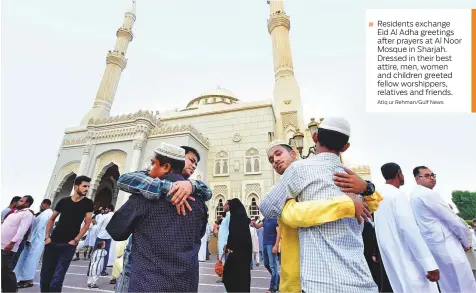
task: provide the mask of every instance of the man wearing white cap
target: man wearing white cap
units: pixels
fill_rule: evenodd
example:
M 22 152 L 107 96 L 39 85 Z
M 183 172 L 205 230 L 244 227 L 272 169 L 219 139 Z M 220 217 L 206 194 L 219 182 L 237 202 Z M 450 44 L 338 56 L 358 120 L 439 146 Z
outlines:
M 361 218 L 366 219 L 378 206 L 378 201 L 372 196 L 365 196 L 366 204 L 353 195 L 347 195 L 342 192 L 340 196 L 336 196 L 325 200 L 315 200 L 303 202 L 296 202 L 295 198 L 287 201 L 278 220 L 282 238 L 281 243 L 281 268 L 279 289 L 284 292 L 301 292 L 300 279 L 299 252 L 299 245 L 298 232 L 296 228 L 314 226 L 348 217 L 356 217 L 360 222 Z M 267 149 L 267 153 L 270 162 L 277 173 L 282 175 L 292 162 L 296 160 L 296 153 L 289 144 L 282 140 L 274 140 Z M 336 173 L 335 183 L 339 186 L 342 181 L 346 184 L 345 192 L 361 193 L 365 195 L 372 194 L 374 187 L 372 183 L 364 181 L 353 172 L 348 170 L 349 174 L 345 173 Z M 267 211 L 274 206 L 280 206 L 282 199 L 266 196 L 262 203 L 262 208 Z
M 363 226 L 356 218 L 342 218 L 331 222 L 327 222 L 317 226 L 299 228 L 301 292 L 336 292 L 375 293 L 379 290 L 374 282 L 363 253 L 363 245 L 362 234 Z M 270 218 L 280 216 L 287 199 L 296 198 L 300 203 L 315 200 L 327 200 L 343 194 L 341 190 L 335 183 L 333 179 L 336 173 L 342 173 L 346 170 L 340 161 L 339 155 L 349 148 L 350 126 L 344 118 L 326 118 L 319 127 L 316 140 L 316 155 L 307 159 L 294 162 L 286 169 L 274 188 L 267 196 L 275 200 L 273 205 L 266 205 L 265 201 L 261 204 L 260 209 L 263 215 Z M 279 162 L 275 169 L 280 169 Z
M 140 172 L 134 172 L 122 175 L 118 181 L 118 187 L 122 190 L 131 193 L 131 197 L 115 214 L 108 225 L 107 230 L 116 241 L 125 241 L 133 232 L 131 258 L 134 263 L 130 269 L 130 280 L 128 291 L 133 292 L 196 292 L 198 288 L 198 253 L 205 230 L 207 208 L 202 198 L 197 198 L 187 204 L 193 211 L 184 218 L 169 206 L 174 197 L 167 194 L 169 190 L 162 190 L 164 185 L 174 181 L 183 181 L 185 177 L 181 175 L 185 165 L 185 149 L 172 145 L 163 143 L 155 152 L 155 156 L 152 160 L 152 167 L 148 173 L 148 179 Z M 147 200 L 144 196 L 159 198 L 155 201 Z M 168 181 L 163 180 L 167 174 Z M 161 193 L 161 197 L 156 196 Z

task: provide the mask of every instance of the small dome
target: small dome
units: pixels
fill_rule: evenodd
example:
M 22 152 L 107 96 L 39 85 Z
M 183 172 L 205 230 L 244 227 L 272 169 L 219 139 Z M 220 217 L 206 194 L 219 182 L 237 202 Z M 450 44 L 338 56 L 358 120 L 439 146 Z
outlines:
M 211 91 L 208 91 L 195 98 L 187 104 L 187 108 L 194 108 L 200 105 L 216 104 L 220 103 L 229 104 L 237 103 L 239 100 L 236 95 L 229 90 L 219 87 Z

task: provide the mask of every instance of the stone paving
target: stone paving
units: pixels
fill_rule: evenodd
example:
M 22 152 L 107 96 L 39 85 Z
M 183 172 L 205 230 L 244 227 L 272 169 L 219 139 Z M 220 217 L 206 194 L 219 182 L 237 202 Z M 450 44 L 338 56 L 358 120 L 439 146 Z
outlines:
M 112 268 L 108 268 L 109 276 L 100 277 L 98 282 L 99 288 L 97 289 L 89 289 L 87 286 L 87 278 L 86 274 L 89 261 L 81 260 L 72 262 L 65 279 L 63 288 L 63 292 L 82 292 L 86 291 L 93 292 L 114 292 L 114 285 L 109 284 L 111 277 L 110 275 Z M 211 260 L 206 262 L 200 263 L 200 271 L 199 292 L 226 292 L 222 283 L 217 283 L 218 278 L 215 273 L 214 268 L 216 261 L 216 256 L 211 256 Z M 269 288 L 270 275 L 262 264 L 256 268 L 256 265 L 252 271 L 251 292 L 264 292 Z M 40 292 L 39 281 L 39 277 L 41 268 L 41 264 L 38 268 L 33 287 L 24 289 L 19 289 L 19 292 Z

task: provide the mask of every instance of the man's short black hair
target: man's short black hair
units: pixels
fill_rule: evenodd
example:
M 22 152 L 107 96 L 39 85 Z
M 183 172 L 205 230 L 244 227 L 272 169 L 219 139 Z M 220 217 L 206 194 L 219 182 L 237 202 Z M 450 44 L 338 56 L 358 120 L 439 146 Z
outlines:
M 20 196 L 16 196 L 14 197 L 13 197 L 10 203 L 11 204 L 18 202 L 21 198 Z
M 182 174 L 182 171 L 185 166 L 185 161 L 183 160 L 179 160 L 173 159 L 169 157 L 164 156 L 156 153 L 155 156 L 155 158 L 159 161 L 159 165 L 162 166 L 167 163 L 169 163 L 171 166 L 171 171 L 176 174 Z
M 396 178 L 399 171 L 401 171 L 401 169 L 399 165 L 395 163 L 391 162 L 389 163 L 387 163 L 381 166 L 381 171 L 383 176 L 385 180 L 395 179 Z
M 425 166 L 418 166 L 413 169 L 413 173 L 414 177 L 416 177 L 420 174 L 420 170 L 423 169 L 429 169 Z
M 47 199 L 44 199 L 42 202 L 42 203 L 47 204 L 51 206 L 51 200 Z
M 197 164 L 200 160 L 200 156 L 197 150 L 194 148 L 187 146 L 181 146 L 181 148 L 185 150 L 185 154 L 187 154 L 191 152 L 192 153 L 196 155 L 197 159 Z
M 344 147 L 349 140 L 349 136 L 336 131 L 320 128 L 318 130 L 318 141 L 320 145 L 334 151 L 341 152 Z
M 91 178 L 83 175 L 79 176 L 77 176 L 74 181 L 74 185 L 76 186 L 80 185 L 84 182 L 89 182 L 87 183 L 91 182 Z
M 111 204 L 106 207 L 111 211 L 114 211 L 114 206 Z
M 34 201 L 34 200 L 32 196 L 30 195 L 25 195 L 24 198 L 25 196 L 26 200 L 29 204 L 30 207 L 33 203 Z

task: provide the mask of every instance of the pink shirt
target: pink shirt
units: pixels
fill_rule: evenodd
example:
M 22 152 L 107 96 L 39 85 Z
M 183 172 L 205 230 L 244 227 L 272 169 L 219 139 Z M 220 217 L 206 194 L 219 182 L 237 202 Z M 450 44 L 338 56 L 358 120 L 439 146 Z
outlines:
M 32 223 L 34 217 L 28 208 L 26 208 L 21 210 L 17 210 L 6 218 L 1 226 L 1 247 L 2 251 L 10 242 L 16 242 L 12 250 L 14 252 L 16 252 L 24 236 L 30 227 Z

